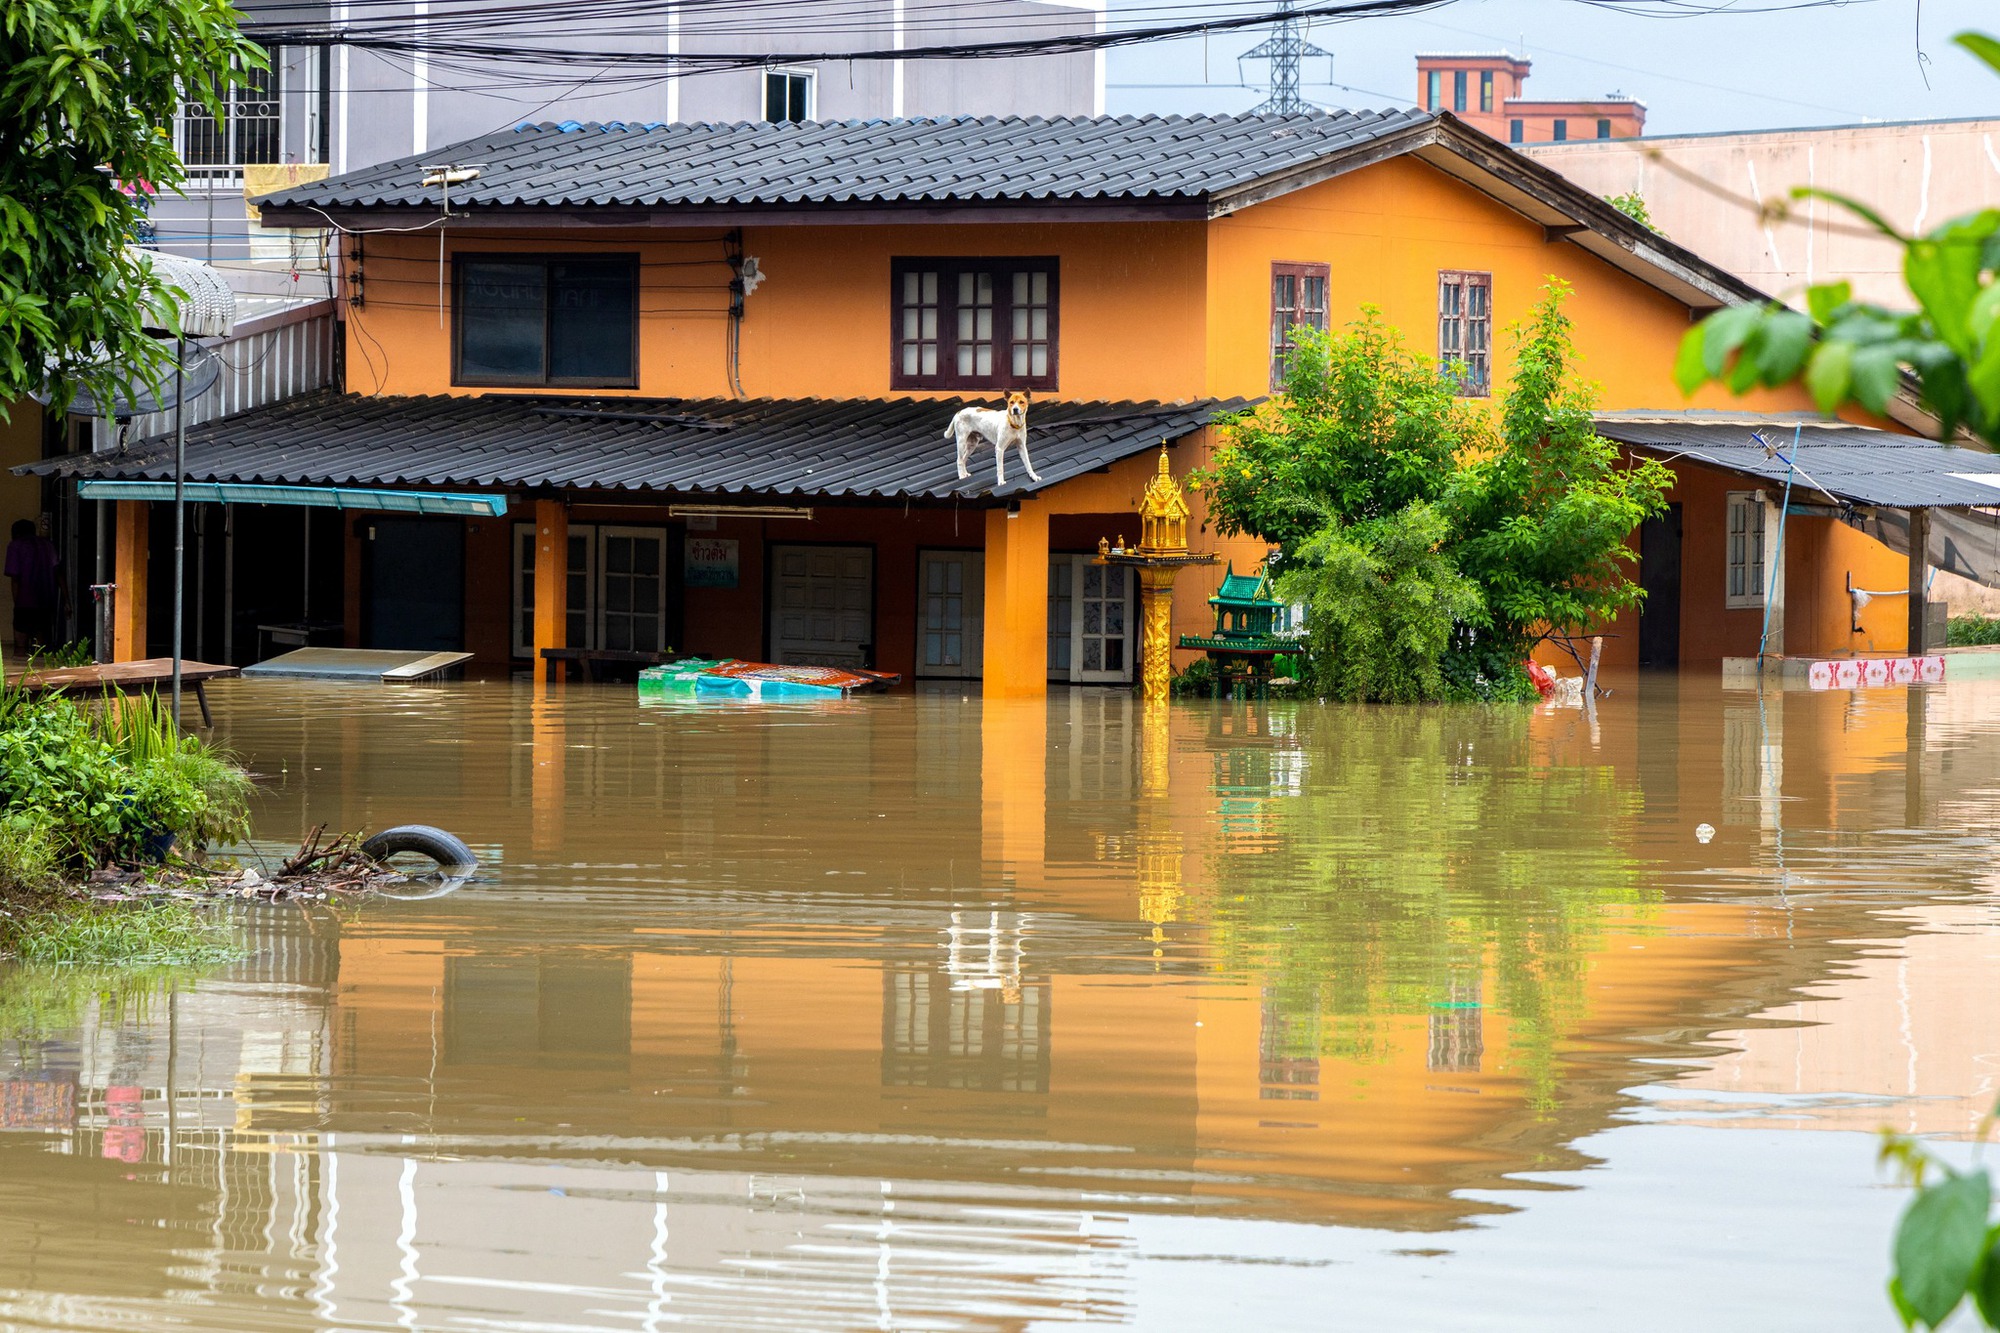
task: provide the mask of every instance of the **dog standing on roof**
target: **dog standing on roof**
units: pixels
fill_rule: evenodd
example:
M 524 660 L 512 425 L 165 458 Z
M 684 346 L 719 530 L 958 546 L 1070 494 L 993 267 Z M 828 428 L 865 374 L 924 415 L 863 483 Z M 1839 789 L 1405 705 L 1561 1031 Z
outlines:
M 955 439 L 958 476 L 961 480 L 970 478 L 968 463 L 975 441 L 993 445 L 996 463 L 996 486 L 1005 486 L 1005 460 L 1009 447 L 1018 448 L 1023 466 L 1032 480 L 1039 483 L 1042 479 L 1032 466 L 1027 445 L 1027 410 L 1031 395 L 1022 391 L 1009 393 L 1004 411 L 969 406 L 957 412 L 944 433 L 946 439 Z

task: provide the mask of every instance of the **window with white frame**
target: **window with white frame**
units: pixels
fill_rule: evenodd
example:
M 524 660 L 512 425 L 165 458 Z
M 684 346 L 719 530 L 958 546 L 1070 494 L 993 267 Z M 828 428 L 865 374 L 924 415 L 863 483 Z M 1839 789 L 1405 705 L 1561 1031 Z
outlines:
M 241 71 L 242 82 L 221 92 L 220 116 L 199 100 L 184 100 L 175 121 L 176 145 L 182 161 L 196 176 L 226 176 L 245 165 L 272 164 L 283 161 L 280 71 L 276 67 Z
M 764 73 L 764 120 L 773 123 L 802 123 L 814 119 L 815 76 L 813 70 L 767 69 Z
M 670 647 L 669 637 L 677 620 L 673 593 L 676 573 L 670 566 L 669 530 L 663 527 L 633 527 L 574 523 L 568 527 L 566 644 L 573 648 L 660 652 Z M 526 523 L 514 525 L 513 649 L 516 656 L 532 656 L 535 601 L 535 527 Z
M 1726 518 L 1726 606 L 1730 608 L 1761 608 L 1765 600 L 1764 509 L 1759 492 L 1731 492 L 1727 495 Z

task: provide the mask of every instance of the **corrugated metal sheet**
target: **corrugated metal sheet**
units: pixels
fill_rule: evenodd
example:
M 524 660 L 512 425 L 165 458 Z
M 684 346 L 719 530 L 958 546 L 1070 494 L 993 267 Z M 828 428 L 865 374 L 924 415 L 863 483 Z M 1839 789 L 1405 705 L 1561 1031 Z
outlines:
M 1782 486 L 1795 463 L 1794 502 L 1825 502 L 1829 497 L 1841 503 L 1893 507 L 1987 507 L 2000 505 L 2000 458 L 1984 451 L 1941 444 L 1916 436 L 1825 420 L 1694 412 L 1683 414 L 1601 414 L 1596 429 L 1605 437 L 1668 459 L 1683 458 Z
M 452 207 L 516 206 L 990 202 L 1071 199 L 1192 199 L 1306 165 L 1330 153 L 1432 122 L 1431 113 L 1398 110 L 1280 115 L 959 118 L 771 124 L 540 124 L 511 130 L 274 194 L 259 203 L 297 207 L 438 206 L 442 190 L 422 187 L 425 165 L 445 161 L 480 164 L 478 178 L 451 187 Z
M 188 432 L 188 479 L 196 481 L 453 488 L 533 487 L 659 491 L 686 496 L 966 499 L 1031 493 L 1186 435 L 1248 403 L 1239 399 L 1167 404 L 1152 402 L 1038 402 L 1030 410 L 1028 442 L 1043 483 L 1026 485 L 1017 453 L 1008 459 L 1008 487 L 996 491 L 991 450 L 974 458 L 971 479 L 960 482 L 946 426 L 964 400 L 588 399 L 497 396 L 373 397 L 320 392 L 205 425 Z M 16 469 L 25 473 L 151 480 L 170 478 L 171 439 L 156 439 L 119 451 L 63 458 Z

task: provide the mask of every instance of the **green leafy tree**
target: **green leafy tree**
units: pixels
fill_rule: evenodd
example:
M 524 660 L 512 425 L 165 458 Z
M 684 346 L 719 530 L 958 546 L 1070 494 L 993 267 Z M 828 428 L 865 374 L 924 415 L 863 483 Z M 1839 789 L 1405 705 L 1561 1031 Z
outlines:
M 1672 473 L 1656 460 L 1621 460 L 1615 445 L 1595 432 L 1595 388 L 1575 374 L 1572 323 L 1562 307 L 1569 288 L 1551 278 L 1543 298 L 1515 332 L 1515 371 L 1503 404 L 1497 448 L 1463 462 L 1454 474 L 1443 503 L 1458 537 L 1453 553 L 1463 571 L 1483 588 L 1493 638 L 1518 660 L 1544 631 L 1578 632 L 1600 626 L 1644 596 L 1629 574 L 1635 555 L 1628 543 L 1641 521 L 1663 511 Z
M 144 216 L 146 191 L 178 189 L 185 176 L 166 128 L 184 99 L 201 102 L 220 118 L 221 96 L 244 68 L 263 65 L 263 53 L 241 36 L 229 0 L 10 0 L 0 11 L 0 409 L 48 384 L 63 405 L 80 386 L 107 397 L 123 382 L 157 384 L 168 353 L 145 329 L 175 326 L 170 289 L 125 246 Z
M 1488 441 L 1488 424 L 1429 359 L 1413 353 L 1373 306 L 1363 306 L 1360 318 L 1341 332 L 1295 329 L 1282 392 L 1256 411 L 1228 424 L 1209 468 L 1194 472 L 1190 486 L 1206 494 L 1210 518 L 1224 535 L 1249 534 L 1286 549 L 1316 533 L 1330 516 L 1350 525 L 1393 515 L 1413 503 L 1437 500 L 1460 452 Z
M 1443 699 L 1450 693 L 1443 663 L 1456 632 L 1485 618 L 1479 587 L 1463 575 L 1442 548 L 1451 534 L 1446 519 L 1434 506 L 1419 501 L 1389 517 L 1349 527 L 1332 520 L 1289 552 L 1277 589 L 1285 600 L 1307 603 L 1309 678 L 1319 694 L 1348 701 L 1410 703 Z
M 1726 306 L 1689 331 L 1680 349 L 1675 376 L 1685 393 L 1713 380 L 1740 394 L 1759 384 L 1774 387 L 1803 382 L 1823 413 L 1852 403 L 1881 415 L 1903 384 L 1906 371 L 1915 378 L 1921 402 L 1940 419 L 1946 439 L 1962 427 L 2000 447 L 2000 253 L 2000 209 L 1988 209 L 1948 221 L 1921 235 L 1905 235 L 1869 205 L 1832 192 L 1802 187 L 1792 190 L 1792 199 L 1821 198 L 1847 210 L 1903 249 L 1903 277 L 1916 309 L 1898 310 L 1854 299 L 1851 284 L 1841 281 L 1808 286 L 1805 314 L 1775 303 Z M 1954 41 L 1993 69 L 2000 72 L 2000 41 L 1979 33 L 1963 33 Z

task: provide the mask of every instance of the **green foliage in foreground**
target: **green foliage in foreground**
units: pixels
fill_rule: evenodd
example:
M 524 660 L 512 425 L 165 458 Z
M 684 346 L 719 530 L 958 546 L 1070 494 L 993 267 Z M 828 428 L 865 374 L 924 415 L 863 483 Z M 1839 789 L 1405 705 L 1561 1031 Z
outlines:
M 1916 1138 L 1885 1131 L 1880 1160 L 1893 1163 L 1917 1192 L 1901 1219 L 1893 1245 L 1894 1273 L 1888 1285 L 1890 1297 L 1906 1328 L 1938 1328 L 1969 1299 L 1983 1327 L 2000 1329 L 2000 1225 L 1990 1221 L 1993 1205 L 1991 1178 L 1984 1168 L 1961 1173 L 1928 1152 Z M 1982 1140 L 1995 1119 L 1990 1114 L 1980 1128 Z
M 43 891 L 94 867 L 121 860 L 156 859 L 168 838 L 191 850 L 246 834 L 249 779 L 228 757 L 195 737 L 181 735 L 151 697 L 80 704 L 63 698 L 0 694 L 0 889 Z
M 179 902 L 71 904 L 27 913 L 0 926 L 0 946 L 28 963 L 91 968 L 111 966 L 186 967 L 229 961 L 241 955 L 229 926 L 213 914 Z
M 1951 617 L 1948 623 L 1947 643 L 1951 646 L 1980 646 L 2000 643 L 2000 619 L 1975 615 Z
M 1810 187 L 1796 187 L 1790 199 L 1821 198 L 1849 212 L 1902 249 L 1904 280 L 1915 310 L 1897 310 L 1854 299 L 1850 282 L 1817 283 L 1806 288 L 1806 314 L 1776 303 L 1732 305 L 1708 317 L 1685 335 L 1675 369 L 1684 393 L 1714 380 L 1740 395 L 1754 386 L 1802 383 L 1823 413 L 1854 403 L 1880 416 L 1901 388 L 1905 371 L 1915 376 L 1922 403 L 1940 419 L 1945 440 L 1961 427 L 2000 447 L 2000 208 L 1950 219 L 1922 235 L 1905 235 L 1864 202 Z M 1959 46 L 2000 72 L 2000 40 L 1970 31 L 1954 38 Z M 1786 206 L 1766 205 L 1782 216 Z
M 124 373 L 149 383 L 158 379 L 170 349 L 145 330 L 177 325 L 172 294 L 140 252 L 127 248 L 152 194 L 179 189 L 185 174 L 167 131 L 184 99 L 200 103 L 221 120 L 220 98 L 246 67 L 264 65 L 262 52 L 241 36 L 230 0 L 10 0 L 0 8 L 0 411 L 52 381 L 59 410 L 79 385 L 107 395 Z

